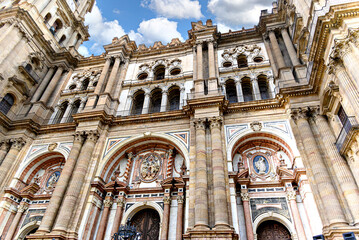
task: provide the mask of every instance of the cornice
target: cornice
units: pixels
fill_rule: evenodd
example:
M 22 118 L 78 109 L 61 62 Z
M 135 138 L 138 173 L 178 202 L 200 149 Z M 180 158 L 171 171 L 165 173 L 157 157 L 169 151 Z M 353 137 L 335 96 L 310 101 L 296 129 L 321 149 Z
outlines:
M 259 100 L 246 102 L 241 102 L 233 103 L 229 104 L 227 110 L 226 108 L 226 113 L 233 113 L 247 111 L 254 111 L 270 109 L 279 108 L 283 108 L 286 101 L 283 95 L 277 95 L 276 98 L 263 100 Z
M 138 123 L 152 122 L 167 121 L 171 120 L 184 119 L 188 118 L 187 114 L 182 110 L 175 110 L 177 111 L 157 112 L 159 113 L 146 114 L 130 116 L 122 116 L 116 117 L 113 121 L 112 125 L 124 125 Z

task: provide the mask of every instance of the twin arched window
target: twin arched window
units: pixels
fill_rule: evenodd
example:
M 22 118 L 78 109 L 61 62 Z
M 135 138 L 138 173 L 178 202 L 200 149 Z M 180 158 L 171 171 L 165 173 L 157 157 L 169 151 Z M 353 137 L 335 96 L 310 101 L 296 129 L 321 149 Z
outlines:
M 10 94 L 8 92 L 8 95 L 7 93 L 1 101 L 0 104 L 0 111 L 5 114 L 7 114 L 10 110 L 12 106 L 13 106 L 15 101 L 14 97 Z

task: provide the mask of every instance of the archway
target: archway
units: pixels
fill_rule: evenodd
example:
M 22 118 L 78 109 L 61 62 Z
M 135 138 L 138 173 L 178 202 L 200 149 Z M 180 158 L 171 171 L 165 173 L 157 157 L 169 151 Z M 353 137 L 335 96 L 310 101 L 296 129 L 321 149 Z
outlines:
M 131 224 L 132 225 L 136 227 L 136 230 L 142 234 L 141 237 L 142 240 L 154 240 L 159 238 L 160 228 L 160 216 L 156 210 L 150 208 L 146 208 L 146 209 L 141 210 L 134 215 L 130 220 Z
M 269 221 L 265 221 L 261 223 L 257 229 L 257 239 L 260 240 L 288 240 L 292 239 L 290 233 L 286 227 L 282 224 L 276 221 L 270 220 Z

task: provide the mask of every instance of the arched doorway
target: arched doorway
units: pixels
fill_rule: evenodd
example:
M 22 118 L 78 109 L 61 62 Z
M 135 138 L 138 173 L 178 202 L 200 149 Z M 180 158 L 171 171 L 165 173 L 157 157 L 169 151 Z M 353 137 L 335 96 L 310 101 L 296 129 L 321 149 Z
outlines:
M 134 216 L 131 220 L 131 225 L 135 226 L 138 232 L 142 233 L 141 240 L 154 240 L 159 238 L 160 226 L 160 217 L 157 211 L 153 209 L 143 209 L 134 215 Z
M 291 235 L 290 233 L 285 226 L 280 223 L 276 221 L 266 221 L 260 224 L 257 230 L 257 239 L 260 240 L 289 240 L 291 239 Z
M 37 227 L 33 229 L 28 233 L 27 233 L 24 239 L 25 240 L 29 239 L 26 237 L 34 233 L 38 230 L 38 227 Z

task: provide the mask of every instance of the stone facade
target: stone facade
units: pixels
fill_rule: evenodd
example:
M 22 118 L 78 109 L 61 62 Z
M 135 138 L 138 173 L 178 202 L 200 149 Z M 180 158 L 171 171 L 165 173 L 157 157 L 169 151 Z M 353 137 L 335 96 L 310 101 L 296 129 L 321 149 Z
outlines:
M 359 63 L 359 3 L 355 1 L 278 0 L 270 11 L 262 11 L 259 23 L 255 28 L 219 33 L 212 20 L 193 22 L 186 42 L 174 39 L 166 45 L 156 42 L 153 46 L 137 45 L 126 36 L 116 38 L 106 46 L 103 55 L 84 58 L 76 52 L 82 42 L 89 38 L 88 29 L 84 24 L 84 15 L 92 9 L 94 0 L 6 0 L 0 2 L 0 233 L 5 240 L 20 239 L 53 240 L 68 239 L 100 240 L 110 239 L 128 219 L 142 234 L 142 239 L 180 240 L 185 239 L 262 239 L 263 235 L 281 235 L 282 239 L 342 239 L 350 234 L 359 237 L 359 75 L 356 68 Z

